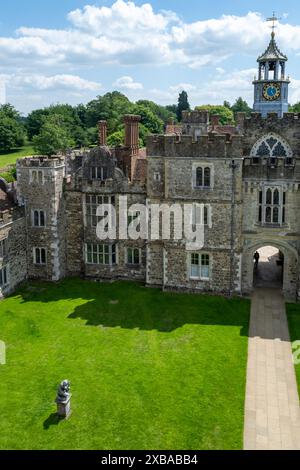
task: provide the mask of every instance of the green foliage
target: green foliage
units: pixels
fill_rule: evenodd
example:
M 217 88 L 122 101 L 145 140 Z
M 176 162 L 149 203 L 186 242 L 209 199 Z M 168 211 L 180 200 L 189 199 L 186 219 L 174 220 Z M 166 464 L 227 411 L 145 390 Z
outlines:
M 36 152 L 34 150 L 32 146 L 32 144 L 28 143 L 24 146 L 10 151 L 4 151 L 0 152 L 0 168 L 3 169 L 7 167 L 8 165 L 13 164 L 17 161 L 16 160 L 23 157 L 35 155 Z
M 140 100 L 136 102 L 136 105 L 140 106 L 140 105 L 145 107 L 151 110 L 155 116 L 156 115 L 164 124 L 167 124 L 170 118 L 176 120 L 176 105 L 172 106 L 174 107 L 168 106 L 163 106 L 159 105 L 152 101 L 146 100 Z
M 6 170 L 0 173 L 0 176 L 5 179 L 7 183 L 13 182 L 16 181 L 16 165 L 12 165 L 12 166 L 6 168 Z
M 105 94 L 104 96 L 99 96 L 94 100 L 88 103 L 86 107 L 85 122 L 88 127 L 92 127 L 96 126 L 99 120 L 107 120 L 108 133 L 113 133 L 119 130 L 119 128 L 123 121 L 123 116 L 126 114 L 130 114 L 132 110 L 132 104 L 127 97 L 118 91 L 113 91 L 115 92 Z
M 115 132 L 109 135 L 107 139 L 107 143 L 109 147 L 116 147 L 124 145 L 125 134 L 124 129 Z
M 8 104 L 0 106 L 0 151 L 10 151 L 14 148 L 19 147 L 25 144 L 26 138 L 24 127 L 21 121 L 21 117 L 14 107 Z
M 182 118 L 182 112 L 184 111 L 188 111 L 190 110 L 190 106 L 188 100 L 188 95 L 186 91 L 182 91 L 179 95 L 177 108 L 176 113 L 178 121 L 181 122 Z
M 300 102 L 296 103 L 294 105 L 290 105 L 289 108 L 289 112 L 298 113 L 300 113 Z
M 148 107 L 144 105 L 138 104 L 140 105 L 135 105 L 132 109 L 133 113 L 141 116 L 141 123 L 144 127 L 148 129 L 150 133 L 155 134 L 159 134 L 163 132 L 163 121 Z
M 200 105 L 202 106 L 198 106 L 194 109 L 199 110 L 208 110 L 210 115 L 214 115 L 218 114 L 220 117 L 220 122 L 222 125 L 229 124 L 233 124 L 234 120 L 234 116 L 232 110 L 227 107 L 228 106 L 220 105 Z
M 249 115 L 251 114 L 252 110 L 249 106 L 247 102 L 240 97 L 236 100 L 236 101 L 231 107 L 231 109 L 234 115 L 238 112 L 243 112 Z
M 125 449 L 129 450 L 140 449 L 242 449 L 248 338 L 249 308 L 250 304 L 248 300 L 200 295 L 167 293 L 157 289 L 148 289 L 132 282 L 97 283 L 74 278 L 55 283 L 26 283 L 19 291 L 0 303 L 0 324 L 1 338 L 7 345 L 7 364 L 1 367 L 0 401 L 2 409 L 0 424 L 0 449 L 62 449 Z M 57 422 L 55 400 L 58 383 L 66 377 L 71 381 L 73 414 L 68 422 Z
M 44 109 L 36 110 L 29 114 L 26 123 L 29 139 L 31 139 L 40 133 L 42 127 L 47 119 L 51 119 L 52 116 L 60 116 L 60 122 L 72 139 L 77 147 L 84 147 L 91 144 L 90 135 L 87 131 L 87 129 L 82 120 L 84 117 L 84 105 L 73 107 L 67 104 L 57 104 Z
M 63 152 L 69 148 L 73 147 L 75 143 L 67 129 L 63 124 L 62 120 L 60 115 L 53 115 L 50 117 L 46 117 L 38 135 L 34 136 L 33 141 L 33 146 L 35 150 L 41 154 L 46 155 L 51 155 L 55 154 L 60 151 Z

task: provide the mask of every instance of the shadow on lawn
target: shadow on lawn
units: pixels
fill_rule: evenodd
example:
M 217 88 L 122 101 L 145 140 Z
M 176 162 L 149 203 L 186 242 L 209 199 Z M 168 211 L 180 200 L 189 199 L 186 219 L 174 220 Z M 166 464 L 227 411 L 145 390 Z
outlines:
M 44 421 L 43 426 L 44 429 L 47 430 L 52 426 L 54 425 L 58 425 L 63 419 L 56 414 L 58 413 L 53 413 Z
M 248 336 L 248 331 L 250 311 L 250 302 L 244 299 L 235 298 L 231 299 L 220 297 L 196 294 L 188 294 L 163 292 L 159 289 L 147 288 L 140 284 L 126 281 L 99 283 L 77 279 L 67 279 L 56 284 L 42 283 L 34 283 L 28 284 L 19 292 L 24 302 L 39 302 L 70 301 L 83 298 L 86 302 L 72 309 L 66 302 L 66 309 L 70 307 L 69 319 L 86 319 L 86 325 L 101 327 L 120 327 L 126 329 L 137 329 L 149 331 L 154 330 L 167 333 L 177 329 L 187 324 L 230 326 L 239 326 L 241 336 Z

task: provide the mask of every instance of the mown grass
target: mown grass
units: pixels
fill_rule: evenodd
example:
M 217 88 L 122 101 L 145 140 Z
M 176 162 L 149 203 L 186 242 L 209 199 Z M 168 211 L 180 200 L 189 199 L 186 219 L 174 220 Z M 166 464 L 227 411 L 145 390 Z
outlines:
M 249 313 L 249 304 L 247 300 L 184 294 L 164 293 L 156 289 L 148 289 L 132 282 L 96 283 L 73 278 L 56 284 L 40 283 L 27 284 L 14 295 L 0 303 L 0 339 L 7 344 L 7 364 L 0 367 L 0 449 L 242 449 L 242 444 Z M 57 422 L 54 402 L 58 383 L 67 377 L 72 383 L 72 415 L 68 421 Z
M 13 149 L 13 150 L 9 152 L 5 151 L 0 151 L 0 170 L 4 169 L 9 165 L 15 164 L 17 159 L 24 157 L 29 156 L 35 155 L 36 153 L 33 148 L 32 144 L 29 143 L 22 147 L 17 149 Z
M 291 342 L 298 341 L 300 340 L 300 305 L 298 304 L 286 304 L 286 309 L 289 328 Z M 300 393 L 300 362 L 299 364 L 295 364 L 295 368 L 296 376 L 298 387 L 299 395 Z M 299 345 L 297 345 L 297 349 L 299 349 Z M 293 352 L 297 352 L 295 349 Z M 298 353 L 298 357 L 299 359 L 299 355 Z

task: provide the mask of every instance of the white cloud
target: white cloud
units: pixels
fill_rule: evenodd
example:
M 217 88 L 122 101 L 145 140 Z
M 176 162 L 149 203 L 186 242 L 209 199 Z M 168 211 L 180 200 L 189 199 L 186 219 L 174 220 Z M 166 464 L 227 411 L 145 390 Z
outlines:
M 196 88 L 195 86 L 189 83 L 178 83 L 180 84 L 170 86 L 170 91 L 173 92 L 182 92 L 183 90 L 187 92 L 195 90 Z
M 0 82 L 7 84 L 12 88 L 24 87 L 42 91 L 51 90 L 66 90 L 70 92 L 77 91 L 83 92 L 87 91 L 91 91 L 95 92 L 101 89 L 102 85 L 99 83 L 83 79 L 79 76 L 66 74 L 62 75 L 47 76 L 38 74 L 21 74 L 16 73 L 14 74 L 4 74 L 0 76 Z
M 67 14 L 72 28 L 57 30 L 26 27 L 18 28 L 17 37 L 0 37 L 0 59 L 2 67 L 16 65 L 29 68 L 36 64 L 44 66 L 74 66 L 107 63 L 131 65 L 140 64 L 183 64 L 193 69 L 197 69 L 212 64 L 216 65 L 234 54 L 257 54 L 265 47 L 270 35 L 270 30 L 263 17 L 259 13 L 251 12 L 244 16 L 224 15 L 219 18 L 186 23 L 182 22 L 174 12 L 164 11 L 156 12 L 149 2 L 138 6 L 132 1 L 117 0 L 111 7 L 86 5 L 83 9 L 77 9 Z M 300 53 L 300 27 L 288 24 L 279 24 L 276 32 L 282 48 Z
M 134 82 L 133 78 L 129 76 L 123 76 L 116 80 L 113 86 L 117 87 L 118 89 L 131 90 L 139 90 L 143 89 L 143 85 L 142 84 L 138 82 Z

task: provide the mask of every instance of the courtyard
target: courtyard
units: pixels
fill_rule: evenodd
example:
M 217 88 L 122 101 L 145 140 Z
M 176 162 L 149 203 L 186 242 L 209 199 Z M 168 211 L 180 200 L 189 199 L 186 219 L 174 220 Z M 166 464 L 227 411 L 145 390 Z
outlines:
M 199 295 L 164 293 L 157 289 L 149 289 L 132 282 L 99 283 L 73 279 L 68 279 L 56 284 L 38 283 L 25 284 L 17 293 L 0 303 L 0 339 L 6 343 L 7 364 L 0 366 L 0 449 L 173 449 L 243 449 L 244 410 L 250 301 L 246 300 Z M 55 400 L 58 383 L 64 379 L 69 379 L 72 387 L 72 415 L 68 421 L 57 421 Z

